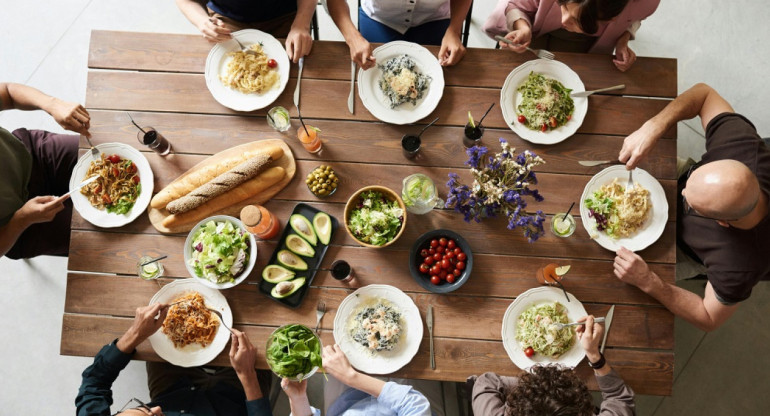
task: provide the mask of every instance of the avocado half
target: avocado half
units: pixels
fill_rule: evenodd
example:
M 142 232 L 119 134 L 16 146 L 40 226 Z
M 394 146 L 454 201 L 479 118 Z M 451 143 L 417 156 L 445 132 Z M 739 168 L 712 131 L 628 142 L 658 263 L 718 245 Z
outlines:
M 290 217 L 289 223 L 291 227 L 294 231 L 308 242 L 314 247 L 317 243 L 317 237 L 314 231 L 311 222 L 301 214 L 295 214 Z
M 307 263 L 299 257 L 299 256 L 288 250 L 280 250 L 276 257 L 278 262 L 283 266 L 290 269 L 303 271 L 308 269 Z
M 314 217 L 312 222 L 314 230 L 320 242 L 325 245 L 329 244 L 331 236 L 332 224 L 331 219 L 328 214 L 322 212 L 318 212 Z
M 278 299 L 287 297 L 291 295 L 304 285 L 306 279 L 304 277 L 300 277 L 293 280 L 279 283 L 271 289 L 271 296 Z
M 315 251 L 311 245 L 305 240 L 296 234 L 291 234 L 286 237 L 285 243 L 287 248 L 294 253 L 298 255 L 308 257 L 312 257 L 315 255 Z
M 279 265 L 268 265 L 263 269 L 262 274 L 262 279 L 270 283 L 278 283 L 292 279 L 296 273 L 288 269 Z

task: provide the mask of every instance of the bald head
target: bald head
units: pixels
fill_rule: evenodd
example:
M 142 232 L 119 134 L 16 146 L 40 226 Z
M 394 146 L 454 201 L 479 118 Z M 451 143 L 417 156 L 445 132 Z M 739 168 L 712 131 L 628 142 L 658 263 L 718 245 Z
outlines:
M 694 170 L 691 174 L 686 184 L 685 195 L 688 202 L 698 213 L 710 217 L 724 219 L 742 218 L 748 214 L 756 205 L 761 193 L 757 177 L 743 163 L 733 160 L 721 160 L 705 164 Z

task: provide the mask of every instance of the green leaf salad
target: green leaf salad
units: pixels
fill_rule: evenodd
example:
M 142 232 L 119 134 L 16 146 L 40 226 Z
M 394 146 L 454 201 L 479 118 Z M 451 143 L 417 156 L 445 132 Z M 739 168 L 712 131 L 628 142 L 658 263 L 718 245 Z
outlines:
M 552 323 L 569 323 L 566 308 L 558 302 L 541 304 L 530 307 L 520 315 L 517 322 L 516 339 L 523 350 L 530 347 L 536 352 L 552 358 L 557 358 L 573 346 L 575 337 L 574 327 L 566 327 L 558 331 Z
M 193 236 L 191 244 L 192 248 L 189 264 L 194 270 L 197 276 L 215 283 L 233 283 L 236 277 L 242 273 L 249 261 L 250 247 L 248 235 L 237 226 L 228 221 L 212 221 L 208 222 L 197 230 Z
M 364 191 L 359 197 L 356 207 L 351 212 L 348 222 L 348 226 L 355 238 L 362 242 L 373 245 L 380 246 L 392 241 L 398 233 L 403 223 L 404 213 L 397 201 L 389 199 L 379 191 Z
M 531 71 L 526 81 L 516 89 L 522 94 L 522 101 L 517 107 L 517 114 L 521 123 L 531 130 L 539 130 L 544 132 L 548 130 L 557 128 L 567 123 L 571 118 L 574 111 L 574 103 L 570 95 L 572 90 L 565 87 L 559 81 Z
M 266 353 L 266 359 L 272 371 L 280 377 L 284 377 L 296 380 L 301 380 L 315 368 L 322 366 L 321 349 L 320 341 L 309 328 L 298 324 L 291 324 L 280 328 L 274 332 L 268 342 Z

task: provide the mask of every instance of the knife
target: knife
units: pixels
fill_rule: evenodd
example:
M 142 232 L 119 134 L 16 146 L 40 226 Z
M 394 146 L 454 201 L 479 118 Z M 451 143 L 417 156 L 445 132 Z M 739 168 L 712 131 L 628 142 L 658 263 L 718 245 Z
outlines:
M 605 317 L 605 329 L 603 337 L 600 348 L 600 353 L 602 353 L 603 354 L 605 347 L 606 340 L 609 332 L 612 321 L 615 305 L 612 305 Z
M 304 56 L 299 59 L 298 66 L 299 64 L 297 83 L 295 89 L 293 99 L 295 107 L 299 107 L 300 87 L 301 81 L 304 62 Z
M 572 98 L 577 97 L 586 97 L 599 92 L 603 92 L 621 89 L 625 88 L 624 84 L 614 86 L 600 89 L 589 91 L 573 92 L 570 94 Z
M 600 165 L 605 164 L 619 164 L 624 163 L 617 160 L 587 160 L 583 161 L 579 161 L 578 163 L 583 166 L 591 167 Z
M 354 88 L 355 86 L 356 64 L 354 61 L 351 61 L 351 79 L 350 92 L 348 100 L 348 108 L 351 114 L 354 114 L 355 92 Z
M 431 369 L 436 369 L 435 360 L 434 348 L 433 337 L 433 310 L 432 305 L 429 305 L 427 316 L 427 325 L 429 332 L 430 359 L 431 365 Z
M 58 199 L 63 201 L 64 200 L 73 193 L 79 190 L 85 186 L 91 183 L 100 177 L 99 175 L 95 175 L 85 180 L 68 192 L 61 196 L 56 199 Z

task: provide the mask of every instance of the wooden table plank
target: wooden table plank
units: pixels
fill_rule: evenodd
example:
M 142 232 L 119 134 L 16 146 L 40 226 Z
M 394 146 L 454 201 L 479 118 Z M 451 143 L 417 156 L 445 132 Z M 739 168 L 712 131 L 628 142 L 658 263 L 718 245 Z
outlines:
M 197 35 L 163 34 L 107 31 L 92 31 L 88 65 L 92 68 L 168 72 L 203 73 L 206 58 L 213 45 Z M 632 68 L 627 73 L 616 70 L 608 55 L 575 54 L 558 52 L 556 59 L 566 64 L 578 74 L 588 90 L 600 88 L 611 85 L 626 84 L 626 89 L 608 94 L 638 95 L 674 98 L 677 94 L 676 59 L 639 57 Z M 532 58 L 529 54 L 519 54 L 488 48 L 468 48 L 462 61 L 455 66 L 443 68 L 446 85 L 457 85 L 500 88 L 511 70 Z M 319 78 L 324 79 L 349 80 L 350 75 L 348 65 L 340 65 L 340 60 L 346 61 L 350 51 L 344 42 L 315 42 L 311 53 L 306 59 L 302 78 L 309 79 Z M 435 56 L 439 48 L 434 46 L 426 46 Z M 291 65 L 291 76 L 296 77 L 297 65 Z
M 427 340 L 423 341 L 417 354 L 411 362 L 393 375 L 397 377 L 442 380 L 462 382 L 470 375 L 479 373 L 479 369 L 493 369 L 501 375 L 517 375 L 520 371 L 509 359 L 501 343 L 497 341 L 465 340 L 445 338 L 435 338 L 435 345 L 437 370 L 430 370 Z M 638 394 L 670 395 L 674 360 L 671 352 L 642 351 L 609 347 L 605 352 L 607 359 L 630 387 Z M 134 319 L 86 315 L 65 314 L 63 319 L 61 355 L 93 356 L 106 344 L 123 334 Z M 243 330 L 256 345 L 262 346 L 274 327 L 236 325 L 236 329 Z M 146 341 L 138 346 L 134 359 L 153 361 L 161 361 Z M 592 390 L 598 389 L 592 370 L 585 365 L 578 365 L 577 372 Z M 229 365 L 228 349 L 226 349 L 213 361 L 212 365 Z M 325 330 L 321 332 L 322 344 L 334 343 L 331 331 Z M 260 353 L 257 358 L 257 368 L 267 369 L 264 354 Z
M 203 75 L 194 74 L 114 72 L 98 72 L 90 71 L 88 77 L 88 86 L 85 105 L 90 109 L 129 110 L 231 115 L 236 114 L 265 116 L 267 109 L 242 114 L 218 104 L 207 90 Z M 625 134 L 631 125 L 635 129 L 664 108 L 668 101 L 600 95 L 590 97 L 589 110 L 583 123 L 577 132 L 589 134 Z M 349 89 L 349 82 L 305 79 L 302 85 L 303 118 L 314 119 L 377 121 L 365 108 L 357 97 L 356 114 L 351 116 L 346 105 Z M 499 88 L 486 88 L 446 87 L 438 108 L 423 120 L 431 120 L 436 117 L 440 117 L 439 125 L 464 126 L 467 122 L 467 108 L 486 108 L 491 102 L 499 102 Z M 273 104 L 286 107 L 294 118 L 297 114 L 292 102 L 295 80 L 290 80 L 285 90 Z M 508 128 L 498 104 L 484 121 L 486 126 L 494 128 Z

